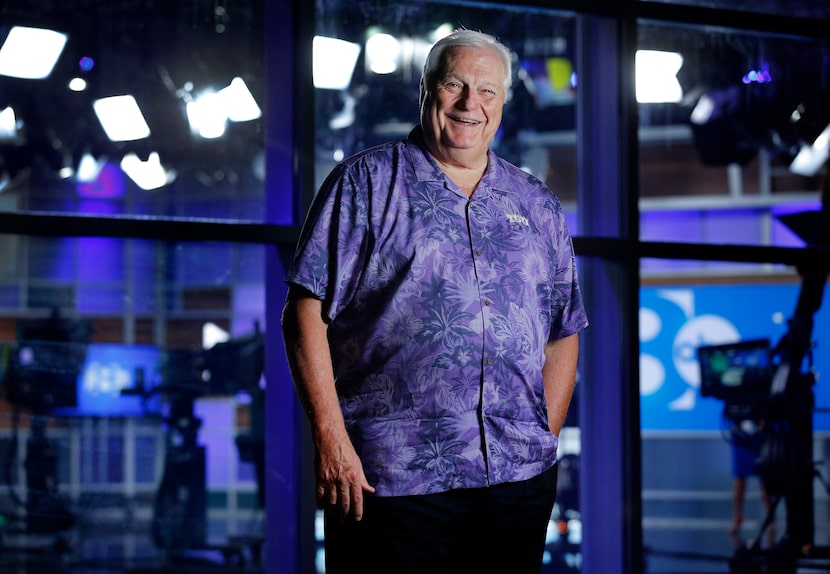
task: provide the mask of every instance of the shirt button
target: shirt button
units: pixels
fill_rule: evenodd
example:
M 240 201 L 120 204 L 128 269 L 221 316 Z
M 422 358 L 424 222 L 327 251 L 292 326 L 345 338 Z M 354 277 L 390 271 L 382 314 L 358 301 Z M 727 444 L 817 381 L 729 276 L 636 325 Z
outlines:
M 488 365 L 492 365 L 493 364 L 493 360 L 492 358 L 488 358 L 486 361 L 487 366 Z
M 481 250 L 476 250 L 475 253 L 476 256 L 480 257 L 482 254 Z
M 491 305 L 491 301 L 489 300 L 485 300 L 485 305 L 489 307 Z

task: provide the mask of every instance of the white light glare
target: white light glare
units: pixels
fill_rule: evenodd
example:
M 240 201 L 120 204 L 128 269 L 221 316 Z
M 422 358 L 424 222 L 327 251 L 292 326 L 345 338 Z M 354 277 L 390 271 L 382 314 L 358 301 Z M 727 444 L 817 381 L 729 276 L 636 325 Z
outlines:
M 18 125 L 16 116 L 13 108 L 9 106 L 0 111 L 0 140 L 7 140 L 16 138 L 18 133 Z
M 220 96 L 214 92 L 205 92 L 196 99 L 187 103 L 186 112 L 191 129 L 202 137 L 208 139 L 220 138 L 225 132 L 228 116 Z
M 690 121 L 698 125 L 706 124 L 712 116 L 715 110 L 715 101 L 709 96 L 705 94 L 700 97 L 700 98 L 690 115 Z
M 132 141 L 145 138 L 150 135 L 150 129 L 133 95 L 122 95 L 104 98 L 97 100 L 93 103 L 94 110 L 108 138 L 112 141 Z
M 798 153 L 789 166 L 789 170 L 796 174 L 810 177 L 816 175 L 821 169 L 830 156 L 830 125 L 828 125 L 818 137 L 812 145 L 802 145 Z
M 637 50 L 635 59 L 636 96 L 638 103 L 677 103 L 681 101 L 683 96 L 682 88 L 677 78 L 677 74 L 682 66 L 683 62 L 683 57 L 680 53 L 648 50 Z
M 203 325 L 202 332 L 202 346 L 204 350 L 208 350 L 214 347 L 216 344 L 228 341 L 230 338 L 230 333 L 211 322 L 208 322 Z
M 98 160 L 90 153 L 86 151 L 80 159 L 76 173 L 76 180 L 82 183 L 89 183 L 93 182 L 97 179 L 105 164 L 106 163 L 104 159 Z
M 348 88 L 361 48 L 358 44 L 334 38 L 315 36 L 313 40 L 313 83 L 316 88 L 341 90 Z
M 42 79 L 48 77 L 61 54 L 67 41 L 67 35 L 51 30 L 18 26 L 14 26 L 10 31 L 4 44 L 0 49 L 0 75 L 28 79 Z
M 76 92 L 80 92 L 86 90 L 87 86 L 87 82 L 82 78 L 78 77 L 73 77 L 68 84 L 69 90 Z
M 189 124 L 192 131 L 207 139 L 215 139 L 224 135 L 228 121 L 239 122 L 244 122 L 258 119 L 263 114 L 242 78 L 237 77 L 232 80 L 230 84 L 218 92 L 207 91 L 187 103 L 186 110 Z
M 398 68 L 401 52 L 401 46 L 399 41 L 394 37 L 388 34 L 378 33 L 371 36 L 366 42 L 366 56 L 369 67 L 374 73 L 383 75 L 395 72 Z
M 227 110 L 227 116 L 230 121 L 235 122 L 242 122 L 251 121 L 260 118 L 262 113 L 253 96 L 242 78 L 236 76 L 228 86 L 222 89 L 219 93 Z
M 128 153 L 122 159 L 120 165 L 121 169 L 141 188 L 145 190 L 151 190 L 160 188 L 172 182 L 175 178 L 176 172 L 172 170 L 165 170 L 161 164 L 158 152 L 150 153 L 147 162 L 143 161 L 134 153 Z
M 436 28 L 429 36 L 430 40 L 434 43 L 443 38 L 449 35 L 453 32 L 453 28 L 452 24 L 448 23 L 443 23 Z

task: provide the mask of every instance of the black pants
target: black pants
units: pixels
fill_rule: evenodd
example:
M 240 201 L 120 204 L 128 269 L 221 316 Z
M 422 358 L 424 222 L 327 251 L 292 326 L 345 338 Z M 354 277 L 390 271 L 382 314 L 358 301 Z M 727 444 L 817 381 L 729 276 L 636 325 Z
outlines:
M 537 477 L 521 482 L 503 484 L 485 488 L 457 490 L 436 494 L 399 497 L 366 496 L 363 521 L 341 523 L 335 515 L 325 517 L 326 574 L 454 574 L 473 573 L 538 574 L 541 568 L 546 532 L 556 495 L 557 465 Z

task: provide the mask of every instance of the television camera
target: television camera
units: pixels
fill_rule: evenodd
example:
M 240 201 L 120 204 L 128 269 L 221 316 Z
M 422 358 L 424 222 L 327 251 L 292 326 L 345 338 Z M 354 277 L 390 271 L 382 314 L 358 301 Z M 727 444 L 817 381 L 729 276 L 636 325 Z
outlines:
M 167 441 L 163 472 L 154 502 L 151 532 L 154 543 L 169 556 L 205 547 L 207 540 L 206 448 L 197 441 L 202 422 L 195 414 L 194 402 L 204 396 L 231 396 L 246 392 L 251 398 L 251 432 L 235 437 L 240 459 L 254 464 L 259 505 L 264 507 L 264 390 L 259 386 L 264 367 L 264 336 L 257 325 L 252 333 L 229 339 L 205 350 L 161 350 L 156 347 L 91 343 L 92 325 L 91 321 L 64 318 L 55 313 L 50 318 L 17 322 L 18 345 L 8 353 L 6 370 L 2 382 L 6 397 L 14 408 L 14 432 L 17 433 L 17 410 L 30 412 L 31 430 L 26 449 L 26 498 L 14 500 L 22 509 L 20 519 L 27 533 L 59 534 L 71 528 L 77 521 L 69 500 L 58 491 L 58 444 L 46 435 L 46 418 L 50 416 L 162 416 L 167 426 Z M 113 396 L 96 394 L 94 403 L 84 395 L 84 374 L 89 362 L 104 361 L 110 366 L 117 361 L 124 370 L 133 365 L 136 371 L 121 373 L 133 384 L 113 391 Z M 17 437 L 11 441 L 4 474 L 10 487 Z M 145 373 L 160 368 L 160 377 L 145 378 Z
M 816 547 L 814 535 L 814 482 L 821 478 L 813 459 L 813 416 L 815 405 L 812 331 L 815 313 L 820 309 L 830 270 L 830 260 L 823 258 L 798 266 L 802 282 L 794 312 L 788 323 L 788 330 L 773 348 L 768 339 L 751 339 L 728 344 L 702 346 L 697 349 L 701 378 L 701 394 L 724 401 L 724 416 L 738 429 L 747 421 L 760 421 L 761 451 L 754 467 L 772 500 L 771 508 L 764 520 L 757 538 L 738 548 L 730 561 L 730 574 L 753 574 L 764 572 L 795 574 L 799 566 L 830 560 L 830 547 Z M 830 246 L 830 173 L 826 169 L 821 210 L 797 213 L 781 217 L 782 221 L 809 244 Z M 774 519 L 775 508 L 783 499 L 786 509 L 786 532 L 769 548 L 761 548 L 762 536 Z
M 236 443 L 242 460 L 254 463 L 256 473 L 259 502 L 263 505 L 264 455 L 264 429 L 261 420 L 264 413 L 264 391 L 258 387 L 264 368 L 264 336 L 257 324 L 254 332 L 217 344 L 209 349 L 200 351 L 174 350 L 166 352 L 162 367 L 162 383 L 148 392 L 164 394 L 169 405 L 169 413 L 167 417 L 168 436 L 163 475 L 156 495 L 151 529 L 154 544 L 170 556 L 205 547 L 207 538 L 206 448 L 196 441 L 202 422 L 195 414 L 193 403 L 202 396 L 230 396 L 245 392 L 251 396 L 252 426 L 250 434 L 236 436 Z
M 46 435 L 46 415 L 56 408 L 76 406 L 77 402 L 76 381 L 84 362 L 93 327 L 89 321 L 77 320 L 61 317 L 57 309 L 48 318 L 20 321 L 17 325 L 18 346 L 9 353 L 7 370 L 3 381 L 7 399 L 14 408 L 13 435 L 6 460 L 8 465 L 16 456 L 18 425 L 18 409 L 30 411 L 30 434 L 26 442 L 26 456 L 24 465 L 26 473 L 26 495 L 25 502 L 14 495 L 13 499 L 24 511 L 25 531 L 31 533 L 58 533 L 71 527 L 75 519 L 68 502 L 58 491 L 58 444 Z M 11 470 L 7 466 L 5 475 L 8 483 Z

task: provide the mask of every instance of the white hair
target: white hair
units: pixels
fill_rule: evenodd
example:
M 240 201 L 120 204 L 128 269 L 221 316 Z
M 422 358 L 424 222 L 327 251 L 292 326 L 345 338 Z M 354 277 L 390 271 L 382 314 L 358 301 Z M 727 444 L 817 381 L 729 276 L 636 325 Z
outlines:
M 448 49 L 459 47 L 485 47 L 494 48 L 502 60 L 505 72 L 504 83 L 505 92 L 508 92 L 512 84 L 512 60 L 511 53 L 507 47 L 492 36 L 478 31 L 466 29 L 458 29 L 447 36 L 437 41 L 430 50 L 424 65 L 420 83 L 420 98 L 422 102 L 428 88 L 434 84 L 436 74 L 442 71 L 444 55 Z

